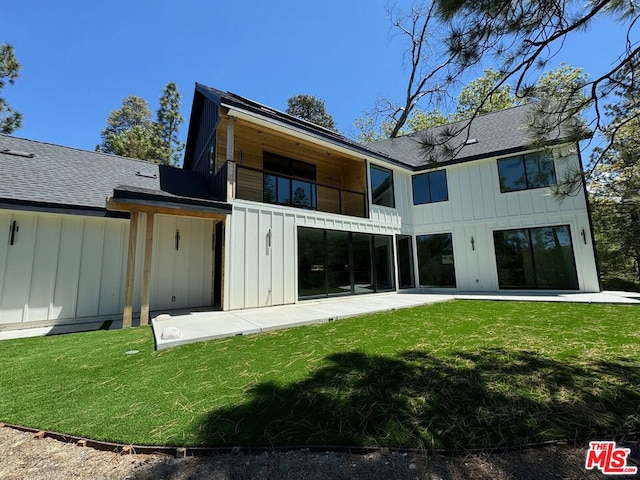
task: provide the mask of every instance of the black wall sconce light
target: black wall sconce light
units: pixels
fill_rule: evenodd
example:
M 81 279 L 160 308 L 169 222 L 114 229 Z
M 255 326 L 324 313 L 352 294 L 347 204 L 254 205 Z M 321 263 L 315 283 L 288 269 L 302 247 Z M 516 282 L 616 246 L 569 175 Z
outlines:
M 175 249 L 178 250 L 179 250 L 180 238 L 181 238 L 179 230 L 176 230 L 175 237 Z
M 582 228 L 581 233 L 582 238 L 585 245 L 587 244 L 586 232 L 584 228 Z
M 19 230 L 19 226 L 15 220 L 10 223 L 9 245 L 12 246 L 15 244 L 16 239 L 16 235 Z
M 473 236 L 472 236 L 470 241 L 472 248 L 473 251 L 475 251 L 475 240 Z

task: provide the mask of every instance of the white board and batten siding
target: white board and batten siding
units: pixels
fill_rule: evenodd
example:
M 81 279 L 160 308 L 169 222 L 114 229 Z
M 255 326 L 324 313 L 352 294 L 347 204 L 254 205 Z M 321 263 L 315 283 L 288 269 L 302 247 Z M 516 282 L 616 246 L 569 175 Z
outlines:
M 501 193 L 496 158 L 474 162 L 446 167 L 449 196 L 449 201 L 413 206 L 403 211 L 403 232 L 415 235 L 446 233 L 452 233 L 457 284 L 458 291 L 498 291 L 498 282 L 493 235 L 493 231 L 520 228 L 531 228 L 556 225 L 570 225 L 580 291 L 599 292 L 597 269 L 594 257 L 585 197 L 582 191 L 561 201 L 555 200 L 545 188 Z M 574 154 L 555 159 L 556 174 L 559 179 L 566 168 L 579 168 L 579 158 Z M 475 244 L 475 251 L 471 244 L 472 236 Z
M 399 216 L 395 210 L 382 208 L 374 214 L 373 209 L 371 214 L 386 218 L 387 222 L 380 220 L 375 222 L 367 218 L 358 218 L 307 210 L 295 209 L 234 199 L 231 220 L 227 225 L 225 243 L 226 241 L 224 310 L 234 310 L 297 303 L 297 289 L 297 228 L 301 226 L 312 228 L 393 235 L 399 231 Z
M 27 325 L 46 325 L 81 321 L 85 318 L 111 318 L 121 316 L 124 305 L 124 284 L 126 269 L 126 248 L 128 237 L 129 220 L 0 210 L 0 232 L 6 233 L 0 242 L 0 328 L 20 328 Z M 11 225 L 15 221 L 18 227 L 12 246 L 9 240 Z
M 239 309 L 295 303 L 296 243 L 295 214 L 276 209 L 262 207 L 256 204 L 238 205 L 234 204 L 230 222 L 225 232 L 226 255 L 224 309 Z
M 4 232 L 0 241 L 0 330 L 121 319 L 124 307 L 129 229 L 129 220 L 87 216 L 0 210 L 0 232 Z M 157 215 L 154 224 L 154 251 L 152 262 L 151 310 L 158 311 L 211 305 L 213 260 L 213 222 L 209 220 Z M 140 312 L 141 282 L 144 256 L 140 253 L 136 258 L 136 283 L 134 291 L 134 312 Z M 146 216 L 141 214 L 138 229 L 137 244 L 138 252 L 143 252 L 146 223 Z M 11 224 L 15 221 L 18 227 L 13 245 L 10 245 Z M 177 250 L 175 243 L 175 232 L 180 231 L 180 244 Z

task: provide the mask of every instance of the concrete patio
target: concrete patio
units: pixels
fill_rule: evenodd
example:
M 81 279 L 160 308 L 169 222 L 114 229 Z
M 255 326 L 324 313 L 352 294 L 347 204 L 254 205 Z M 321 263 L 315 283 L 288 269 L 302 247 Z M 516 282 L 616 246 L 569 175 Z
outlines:
M 231 311 L 195 311 L 173 312 L 156 316 L 152 321 L 157 350 L 185 344 L 232 336 L 259 333 L 277 329 L 328 322 L 354 316 L 417 306 L 457 299 L 465 300 L 570 302 L 587 303 L 640 304 L 640 293 L 623 292 L 537 294 L 533 293 L 495 294 L 459 294 L 403 293 L 390 292 L 386 293 L 302 301 L 296 304 L 290 305 Z

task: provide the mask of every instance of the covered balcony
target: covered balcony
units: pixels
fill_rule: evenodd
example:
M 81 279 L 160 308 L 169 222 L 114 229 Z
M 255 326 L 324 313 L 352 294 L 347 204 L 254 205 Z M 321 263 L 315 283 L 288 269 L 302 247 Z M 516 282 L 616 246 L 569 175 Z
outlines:
M 368 210 L 366 172 L 366 162 L 344 148 L 331 146 L 328 142 L 315 142 L 311 139 L 293 136 L 289 133 L 244 119 L 223 115 L 217 131 L 216 152 L 216 170 L 214 189 L 223 199 L 240 199 L 357 217 L 368 217 Z

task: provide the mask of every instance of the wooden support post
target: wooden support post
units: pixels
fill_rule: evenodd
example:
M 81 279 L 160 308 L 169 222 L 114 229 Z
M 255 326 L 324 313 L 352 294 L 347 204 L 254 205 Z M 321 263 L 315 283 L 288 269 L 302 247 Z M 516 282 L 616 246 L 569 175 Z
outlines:
M 153 243 L 154 217 L 154 212 L 147 212 L 146 217 L 145 248 L 144 257 L 144 264 L 142 286 L 142 300 L 140 321 L 140 325 L 148 325 L 149 321 L 150 286 L 152 253 Z
M 213 306 L 215 305 L 215 297 L 216 265 L 216 242 L 218 241 L 216 233 L 216 227 L 218 222 L 214 221 L 212 224 L 212 252 L 211 285 L 211 290 L 210 305 Z
M 123 328 L 131 327 L 132 322 L 134 287 L 135 273 L 136 253 L 137 241 L 138 219 L 138 211 L 132 211 L 130 221 L 127 263 L 125 302 L 123 318 Z
M 236 163 L 230 160 L 227 164 L 227 200 L 235 199 L 236 195 L 236 191 L 237 173 Z
M 226 227 L 226 223 L 224 220 L 221 224 L 221 228 L 220 230 L 221 234 L 219 240 L 221 243 L 221 261 L 220 265 L 221 271 L 220 275 L 221 281 L 220 285 L 221 293 L 221 300 L 220 309 L 224 311 L 225 293 L 225 285 L 226 281 L 225 274 L 225 244 L 226 246 L 225 237 L 226 233 L 225 231 Z
M 235 140 L 235 127 L 236 117 L 229 116 L 227 124 L 226 141 L 227 139 L 226 147 L 227 173 L 227 200 L 234 199 L 235 197 L 236 171 L 236 165 L 234 160 Z
M 226 148 L 226 161 L 234 161 L 234 137 L 235 117 L 229 116 L 227 125 Z

